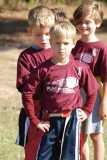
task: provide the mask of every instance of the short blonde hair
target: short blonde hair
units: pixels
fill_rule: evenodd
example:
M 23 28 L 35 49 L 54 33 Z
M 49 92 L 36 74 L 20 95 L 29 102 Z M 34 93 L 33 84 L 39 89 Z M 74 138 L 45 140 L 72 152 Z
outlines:
M 101 23 L 103 19 L 103 12 L 101 4 L 97 2 L 94 0 L 88 0 L 88 1 L 81 3 L 75 11 L 74 10 L 73 17 L 76 24 L 77 24 L 85 17 L 89 15 L 90 15 L 91 19 L 92 17 L 93 19 L 94 20 L 96 24 Z
M 75 38 L 76 30 L 74 26 L 69 22 L 61 21 L 63 22 L 57 22 L 52 28 L 51 26 L 50 33 L 50 38 L 51 40 L 61 38 L 68 37 L 66 38 L 71 38 L 72 41 L 75 42 Z
M 55 21 L 55 17 L 53 11 L 49 8 L 43 5 L 39 5 L 41 6 L 37 6 L 33 8 L 29 11 L 28 17 L 28 21 L 29 27 L 39 27 L 43 28 L 45 27 L 49 27 L 49 28 L 54 25 Z

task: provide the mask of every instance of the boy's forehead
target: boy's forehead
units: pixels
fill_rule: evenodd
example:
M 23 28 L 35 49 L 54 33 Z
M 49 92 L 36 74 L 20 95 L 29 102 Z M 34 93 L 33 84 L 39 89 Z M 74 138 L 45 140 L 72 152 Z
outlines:
M 50 27 L 43 27 L 37 26 L 33 26 L 32 29 L 36 31 L 50 31 Z
M 72 37 L 64 36 L 59 36 L 58 37 L 54 37 L 53 36 L 52 41 L 73 41 Z
M 77 22 L 80 22 L 84 20 L 94 20 L 94 17 L 90 14 L 84 14 L 86 15 L 82 15 L 78 20 L 77 18 Z
M 81 18 L 80 20 L 91 20 L 95 18 L 90 14 L 91 15 L 89 15 L 89 14 L 82 17 Z

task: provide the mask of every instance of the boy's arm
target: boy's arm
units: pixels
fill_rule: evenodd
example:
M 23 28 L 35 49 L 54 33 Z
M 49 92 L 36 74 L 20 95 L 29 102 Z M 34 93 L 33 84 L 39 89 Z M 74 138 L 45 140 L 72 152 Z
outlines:
M 38 77 L 38 73 L 36 69 L 35 68 L 31 75 L 29 79 L 26 84 L 22 93 L 22 99 L 24 107 L 26 114 L 30 121 L 33 125 L 34 126 L 41 130 L 42 132 L 49 131 L 50 125 L 48 121 L 40 121 L 35 114 L 34 104 L 33 97 L 34 95 L 36 95 L 35 97 L 38 99 L 40 99 L 41 91 L 41 82 L 40 78 L 41 79 L 39 75 Z
M 28 59 L 25 54 L 20 54 L 19 59 L 18 57 L 17 68 L 17 76 L 16 87 L 20 93 L 21 92 L 22 92 L 27 80 L 29 77 L 31 71 L 30 70 L 30 64 L 28 60 Z
M 23 92 L 22 95 L 22 99 L 25 111 L 27 116 L 32 124 L 36 127 L 40 122 L 40 120 L 36 117 L 34 109 L 34 105 L 32 96 L 28 95 L 30 94 L 26 92 Z M 27 87 L 26 85 L 25 88 Z
M 35 114 L 34 107 L 33 98 L 29 96 L 25 96 L 27 95 L 23 93 L 22 96 L 24 106 L 26 114 L 30 121 L 30 123 L 34 124 L 32 125 L 38 128 L 39 129 L 44 133 L 47 131 L 49 131 L 50 125 L 49 121 L 41 121 L 37 118 Z M 26 89 L 26 86 L 25 87 Z
M 99 118 L 105 119 L 107 116 L 107 80 L 106 78 L 103 82 L 103 94 L 100 107 L 99 112 Z
M 83 108 L 82 107 L 82 111 L 87 115 L 88 118 L 91 113 L 92 113 L 94 104 L 96 99 L 97 93 L 99 86 L 89 67 L 85 66 L 82 68 L 82 72 L 80 82 L 80 87 L 83 87 L 86 94 L 86 102 Z
M 78 109 L 79 113 L 78 114 L 81 121 L 81 122 L 88 118 L 90 114 L 93 110 L 93 107 L 96 99 L 97 93 L 97 91 L 95 91 L 92 95 L 88 96 L 87 96 L 85 105 L 82 109 Z

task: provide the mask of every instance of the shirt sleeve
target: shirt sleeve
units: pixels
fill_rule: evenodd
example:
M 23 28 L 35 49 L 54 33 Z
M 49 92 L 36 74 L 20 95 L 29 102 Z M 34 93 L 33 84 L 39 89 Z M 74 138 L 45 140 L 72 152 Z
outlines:
M 83 70 L 81 78 L 80 87 L 81 85 L 84 89 L 86 93 L 86 101 L 85 105 L 83 109 L 84 111 L 87 115 L 88 118 L 89 116 L 93 110 L 93 107 L 96 99 L 97 93 L 99 86 L 89 67 L 87 67 L 84 69 Z
M 97 93 L 97 91 L 96 91 L 91 95 L 86 97 L 86 101 L 85 105 L 82 109 L 86 114 L 88 118 L 91 113 L 92 113 L 94 104 L 96 99 Z
M 28 60 L 28 59 L 25 54 L 21 54 L 19 57 L 17 64 L 17 78 L 16 87 L 20 93 L 21 92 L 22 92 L 26 82 L 29 77 L 30 73 L 30 64 Z
M 100 74 L 101 80 L 107 79 L 107 48 L 106 46 L 106 51 L 101 52 L 104 53 L 100 55 L 102 55 L 100 59 L 99 58 L 100 64 Z
M 36 69 L 34 69 L 29 79 L 26 84 L 22 93 L 22 100 L 25 110 L 26 114 L 30 121 L 34 126 L 37 126 L 40 122 L 40 120 L 36 117 L 34 108 L 33 97 L 35 94 L 36 99 L 39 99 L 41 94 L 41 81 L 38 70 Z
M 93 95 L 95 92 L 96 91 L 98 90 L 99 86 L 95 78 L 90 69 L 90 68 L 85 65 L 82 69 L 82 73 L 80 81 L 80 86 L 84 88 L 85 91 L 88 96 L 91 95 Z

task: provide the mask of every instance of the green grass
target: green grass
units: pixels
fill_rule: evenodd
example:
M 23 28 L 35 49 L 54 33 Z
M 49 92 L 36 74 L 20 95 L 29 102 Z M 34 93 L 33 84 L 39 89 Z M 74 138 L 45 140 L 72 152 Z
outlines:
M 17 59 L 19 55 L 20 51 L 21 50 L 13 49 L 12 50 L 0 51 L 0 160 L 23 160 L 24 158 L 24 152 L 23 147 L 17 146 L 15 143 L 17 135 L 18 125 L 18 118 L 21 106 L 22 106 L 20 93 L 17 92 L 16 87 L 16 73 Z M 104 127 L 104 133 L 103 135 L 105 147 L 105 151 L 107 151 L 107 122 L 106 120 Z M 93 160 L 93 147 L 92 143 L 89 138 L 90 154 L 90 160 Z M 107 160 L 107 153 L 105 153 L 105 160 Z

